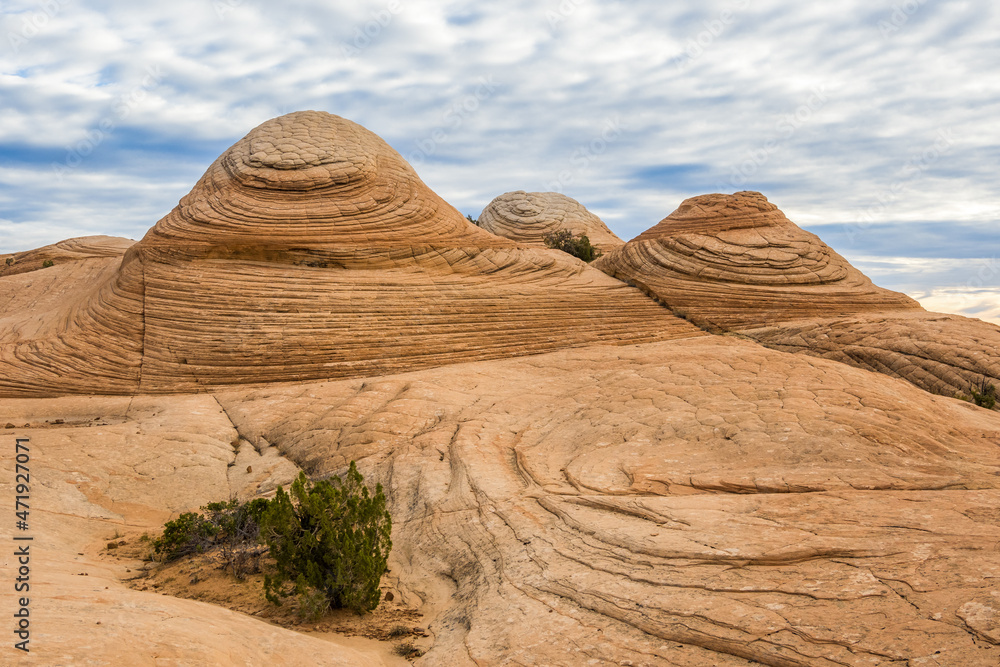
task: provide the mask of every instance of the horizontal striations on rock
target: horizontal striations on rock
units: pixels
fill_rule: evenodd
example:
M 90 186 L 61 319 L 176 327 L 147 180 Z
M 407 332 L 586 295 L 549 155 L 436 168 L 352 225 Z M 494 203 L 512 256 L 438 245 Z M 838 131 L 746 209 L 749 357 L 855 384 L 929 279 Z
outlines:
M 222 385 L 377 375 L 462 361 L 519 356 L 595 344 L 629 344 L 703 335 L 697 328 L 666 311 L 637 290 L 558 252 L 522 247 L 476 227 L 423 184 L 409 165 L 376 135 L 347 120 L 322 112 L 299 112 L 263 123 L 221 156 L 187 196 L 124 255 L 118 270 L 109 275 L 106 266 L 91 290 L 75 290 L 73 301 L 53 302 L 49 311 L 16 315 L 0 348 L 0 395 L 57 395 L 67 393 L 178 392 Z M 25 274 L 58 282 L 65 274 L 42 271 Z
M 705 195 L 685 200 L 677 211 L 618 250 L 599 259 L 594 265 L 608 274 L 641 287 L 675 312 L 707 330 L 721 332 L 806 318 L 839 316 L 876 311 L 921 310 L 910 297 L 877 287 L 816 236 L 799 228 L 758 192 L 741 192 L 731 195 Z
M 808 320 L 745 330 L 741 333 L 771 348 L 836 360 L 858 367 L 904 379 L 932 393 L 948 396 L 970 395 L 969 388 L 985 378 L 1000 387 L 1000 327 L 984 321 L 958 316 L 918 311 L 904 313 L 864 314 L 849 318 Z
M 623 241 L 614 234 L 601 219 L 592 213 L 576 200 L 562 194 L 515 191 L 496 197 L 482 212 L 477 223 L 482 228 L 496 235 L 513 240 L 520 244 L 545 247 L 544 236 L 564 229 L 576 235 L 586 235 L 594 247 L 605 253 L 625 245 Z

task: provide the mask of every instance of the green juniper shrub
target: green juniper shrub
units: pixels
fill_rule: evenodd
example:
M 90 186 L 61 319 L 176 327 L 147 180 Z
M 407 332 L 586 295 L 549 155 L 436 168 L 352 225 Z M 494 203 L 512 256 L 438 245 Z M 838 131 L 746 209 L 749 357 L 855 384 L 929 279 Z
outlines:
M 972 401 L 978 406 L 991 410 L 995 408 L 997 400 L 997 390 L 995 385 L 984 375 L 976 384 L 971 385 L 970 390 Z
M 47 259 L 43 261 L 42 266 L 44 268 L 48 268 L 54 266 L 54 263 L 52 259 Z
M 8 257 L 5 261 L 6 266 L 10 266 L 14 264 L 14 260 L 15 261 L 13 257 Z
M 560 250 L 589 263 L 603 254 L 592 246 L 588 237 L 584 234 L 576 236 L 570 231 L 564 229 L 545 234 L 542 239 L 547 247 Z
M 474 219 L 472 216 L 467 214 L 466 219 L 471 223 L 478 226 L 478 220 Z
M 314 606 L 315 591 L 323 593 L 323 608 L 349 608 L 360 614 L 375 608 L 381 597 L 379 586 L 391 547 L 391 523 L 382 486 L 377 485 L 374 495 L 370 494 L 353 460 L 345 477 L 312 482 L 301 472 L 287 493 L 281 486 L 261 518 L 261 535 L 276 563 L 276 575 L 265 575 L 264 588 L 267 600 L 280 605 L 280 598 L 297 593 L 301 608 Z M 286 590 L 289 582 L 294 584 L 293 590 Z
M 162 536 L 153 542 L 154 551 L 165 561 L 173 560 L 189 554 L 202 552 L 211 544 L 213 539 L 218 532 L 218 527 L 199 513 L 189 512 L 180 515 L 176 520 L 167 522 Z

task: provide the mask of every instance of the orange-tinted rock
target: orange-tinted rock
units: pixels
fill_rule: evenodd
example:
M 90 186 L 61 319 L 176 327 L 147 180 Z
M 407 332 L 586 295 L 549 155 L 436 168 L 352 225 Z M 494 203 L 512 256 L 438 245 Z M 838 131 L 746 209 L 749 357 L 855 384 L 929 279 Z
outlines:
M 696 328 L 671 315 L 640 293 L 568 256 L 546 250 L 520 249 L 512 242 L 479 229 L 427 188 L 403 159 L 378 137 L 352 122 L 321 112 L 299 112 L 263 123 L 219 158 L 181 203 L 126 252 L 116 272 L 74 269 L 69 279 L 87 278 L 87 287 L 70 287 L 74 301 L 52 302 L 50 310 L 14 313 L 0 341 L 0 396 L 190 391 L 219 385 L 375 375 L 462 361 L 517 356 L 598 343 L 626 344 L 700 335 Z
M 481 213 L 477 224 L 489 232 L 515 241 L 520 245 L 530 245 L 545 248 L 544 236 L 564 229 L 575 235 L 586 235 L 594 247 L 605 252 L 621 247 L 625 243 L 613 233 L 602 220 L 574 199 L 558 193 L 542 193 L 518 191 L 504 194 L 494 199 Z
M 970 386 L 986 378 L 1000 387 L 1000 327 L 983 321 L 959 316 L 918 311 L 886 314 L 866 314 L 845 318 L 808 320 L 745 330 L 741 333 L 777 350 L 827 358 L 906 380 L 930 392 L 951 397 L 958 395 L 970 396 Z
M 815 236 L 797 227 L 760 193 L 742 192 L 731 195 L 706 195 L 685 200 L 677 211 L 621 248 L 602 257 L 593 265 L 611 275 L 641 287 L 676 313 L 707 330 L 718 332 L 769 325 L 796 319 L 839 316 L 874 311 L 920 310 L 920 306 L 907 296 L 874 286 L 871 281 Z

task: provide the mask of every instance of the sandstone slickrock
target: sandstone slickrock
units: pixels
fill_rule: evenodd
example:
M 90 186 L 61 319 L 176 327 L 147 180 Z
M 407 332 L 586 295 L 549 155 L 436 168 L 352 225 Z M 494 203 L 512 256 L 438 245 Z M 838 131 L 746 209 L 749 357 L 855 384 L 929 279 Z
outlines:
M 17 253 L 0 254 L 0 277 L 13 275 L 41 269 L 46 260 L 53 261 L 52 265 L 99 258 L 120 258 L 136 241 L 119 237 L 96 235 L 98 236 L 76 237 L 36 249 Z
M 970 384 L 984 376 L 1000 383 L 1000 327 L 973 319 L 928 313 L 907 296 L 879 288 L 814 235 L 799 229 L 760 193 L 742 192 L 731 195 L 706 195 L 686 200 L 676 212 L 620 249 L 596 261 L 593 266 L 640 287 L 675 312 L 711 332 L 738 332 L 776 349 L 825 357 L 907 380 L 928 391 L 949 396 L 968 392 Z
M 263 124 L 221 156 L 182 203 L 138 242 L 81 239 L 19 255 L 0 281 L 0 418 L 8 446 L 16 435 L 32 438 L 32 524 L 38 550 L 33 626 L 37 665 L 392 664 L 388 655 L 338 647 L 208 605 L 126 588 L 124 565 L 102 551 L 115 529 L 155 532 L 167 519 L 211 501 L 264 495 L 304 470 L 315 478 L 342 472 L 355 459 L 369 482 L 384 484 L 394 521 L 389 583 L 400 603 L 419 608 L 433 648 L 416 664 L 695 667 L 997 667 L 1000 653 L 1000 414 L 916 388 L 947 394 L 977 373 L 998 377 L 1000 327 L 925 312 L 904 296 L 879 289 L 816 238 L 800 230 L 756 192 L 694 198 L 657 227 L 598 261 L 611 277 L 559 252 L 523 246 L 475 227 L 423 185 L 402 158 L 370 132 L 336 116 L 304 111 Z M 13 447 L 2 446 L 0 493 L 13 496 Z M 637 284 L 690 323 L 612 276 Z M 11 554 L 0 558 L 0 578 L 11 582 Z M 13 609 L 14 591 L 0 586 L 0 606 Z M 5 642 L 0 662 L 22 661 Z
M 600 218 L 592 213 L 576 200 L 562 194 L 550 192 L 545 193 L 517 191 L 501 195 L 493 200 L 481 213 L 478 220 L 478 225 L 489 232 L 515 241 L 519 244 L 545 247 L 544 235 L 567 229 L 575 235 L 585 234 L 596 249 L 607 252 L 623 246 L 624 242 L 612 232 Z
M 781 353 L 739 339 L 712 337 L 621 347 L 590 347 L 525 358 L 461 364 L 386 377 L 224 390 L 213 395 L 6 400 L 0 406 L 0 421 L 26 422 L 37 459 L 39 568 L 54 573 L 39 593 L 40 612 L 36 638 L 66 661 L 111 665 L 120 640 L 148 632 L 150 641 L 135 641 L 135 656 L 188 656 L 202 649 L 212 662 L 192 658 L 187 664 L 237 664 L 256 647 L 282 665 L 317 647 L 293 634 L 207 605 L 122 589 L 114 566 L 92 555 L 116 525 L 146 530 L 176 512 L 250 489 L 226 472 L 245 449 L 279 450 L 285 458 L 273 481 L 286 483 L 298 466 L 321 478 L 357 460 L 367 480 L 386 485 L 394 519 L 391 586 L 423 613 L 434 647 L 417 665 L 636 665 L 692 667 L 889 666 L 994 667 L 1000 654 L 997 620 L 1000 616 L 1000 414 L 921 391 L 907 383 L 828 360 Z M 349 653 L 325 651 L 329 664 L 370 664 Z M 0 489 L 10 491 L 11 474 L 3 475 Z M 65 424 L 39 425 L 60 415 Z M 5 606 L 13 592 L 0 590 Z
M 409 165 L 376 135 L 351 122 L 324 112 L 297 112 L 262 124 L 220 157 L 182 202 L 127 251 L 114 275 L 87 273 L 87 288 L 75 293 L 73 302 L 8 321 L 0 348 L 0 396 L 187 391 L 228 384 L 374 375 L 461 361 L 516 356 L 596 343 L 627 344 L 699 335 L 697 329 L 664 311 L 639 292 L 563 254 L 525 248 L 477 228 L 425 186 Z
M 390 491 L 395 529 L 392 568 L 407 595 L 424 600 L 436 646 L 421 664 L 648 665 L 994 665 L 1000 656 L 994 635 L 999 612 L 1000 414 L 923 392 L 904 382 L 824 360 L 784 354 L 731 338 L 710 338 L 627 347 L 572 350 L 528 359 L 487 362 L 383 378 L 222 393 L 217 397 L 248 440 L 266 439 L 313 475 L 324 476 L 358 459 L 367 477 L 381 480 Z
M 811 320 L 745 330 L 741 333 L 771 348 L 826 358 L 904 379 L 932 393 L 948 396 L 969 395 L 969 388 L 985 378 L 1000 387 L 1000 328 L 991 323 L 959 316 L 918 311 L 910 313 L 869 314 L 846 318 Z
M 236 480 L 230 464 L 254 448 L 247 443 L 240 446 L 236 430 L 214 398 L 205 395 L 164 398 L 84 397 L 41 400 L 8 399 L 0 403 L 2 419 L 33 423 L 30 429 L 17 429 L 16 436 L 29 438 L 30 502 L 29 526 L 30 544 L 30 653 L 15 650 L 12 640 L 0 643 L 0 664 L 45 667 L 87 665 L 111 667 L 174 667 L 246 665 L 320 665 L 332 667 L 380 667 L 400 664 L 379 653 L 340 646 L 271 625 L 258 619 L 201 602 L 130 589 L 123 582 L 134 577 L 145 564 L 122 562 L 109 557 L 102 549 L 113 536 L 143 529 L 155 535 L 164 521 L 211 501 L 253 494 L 261 480 Z M 286 486 L 299 470 L 285 459 L 254 458 L 255 470 Z M 0 489 L 9 499 L 15 495 L 12 448 L 4 438 L 3 472 Z M 11 583 L 18 565 L 11 546 L 0 559 L 0 574 Z M 11 615 L 17 607 L 12 584 L 0 591 L 0 606 Z M 4 523 L 0 536 L 6 545 L 23 544 L 12 540 L 10 521 Z

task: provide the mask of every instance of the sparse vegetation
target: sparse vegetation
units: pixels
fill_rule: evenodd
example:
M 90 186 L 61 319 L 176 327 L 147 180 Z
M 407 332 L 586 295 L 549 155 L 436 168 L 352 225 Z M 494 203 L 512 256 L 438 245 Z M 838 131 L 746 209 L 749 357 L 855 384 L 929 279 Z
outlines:
M 164 561 L 170 561 L 192 553 L 198 553 L 203 551 L 212 544 L 213 539 L 218 532 L 218 528 L 202 514 L 191 512 L 180 514 L 177 519 L 166 523 L 161 537 L 153 541 L 154 552 Z
M 478 226 L 478 220 L 473 218 L 472 216 L 467 214 L 466 219 L 471 223 Z
M 984 375 L 977 383 L 970 386 L 970 392 L 973 402 L 978 406 L 991 410 L 996 407 L 997 397 L 997 390 L 995 385 Z
M 8 257 L 5 261 L 6 266 L 11 266 L 15 263 L 14 257 Z
M 571 231 L 567 230 L 561 230 L 554 232 L 543 235 L 543 241 L 547 247 L 560 250 L 589 263 L 603 254 L 591 245 L 589 238 L 584 234 L 577 236 L 573 235 Z
M 401 625 L 395 625 L 389 632 L 389 638 L 396 638 L 412 634 L 412 629 L 409 627 Z
M 394 651 L 398 655 L 405 658 L 415 658 L 423 656 L 423 651 L 414 646 L 412 642 L 403 642 L 395 646 Z
M 42 266 L 44 268 L 48 268 L 54 266 L 54 264 L 53 260 L 49 259 L 43 261 Z
M 302 472 L 293 483 L 289 494 L 280 487 L 261 519 L 261 536 L 276 564 L 276 575 L 265 575 L 265 595 L 271 603 L 280 604 L 280 598 L 297 593 L 301 608 L 311 610 L 315 605 L 315 591 L 323 593 L 322 611 L 329 607 L 352 609 L 360 614 L 376 608 L 381 596 L 379 585 L 391 547 L 391 519 L 385 507 L 385 496 L 380 484 L 371 495 L 355 465 L 352 461 L 346 477 L 312 483 Z M 286 589 L 289 583 L 295 584 L 291 590 Z

